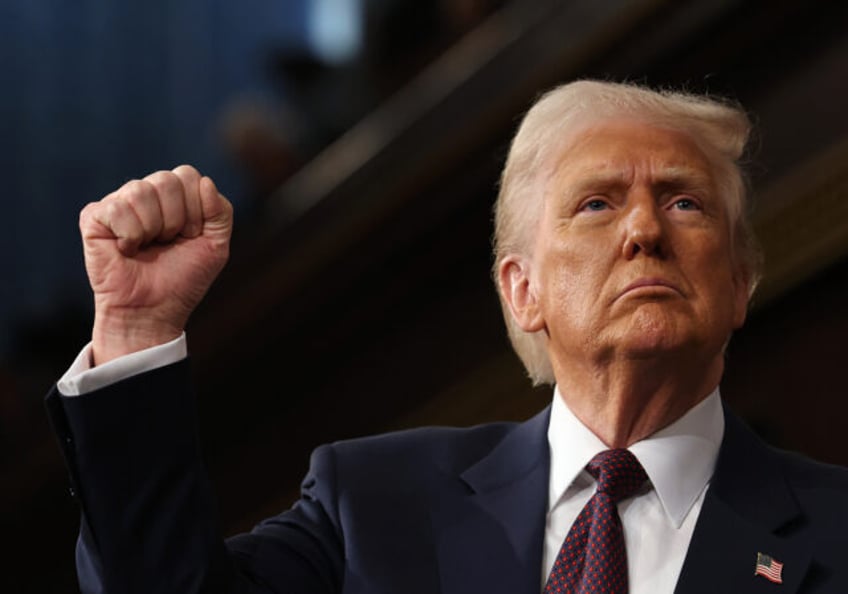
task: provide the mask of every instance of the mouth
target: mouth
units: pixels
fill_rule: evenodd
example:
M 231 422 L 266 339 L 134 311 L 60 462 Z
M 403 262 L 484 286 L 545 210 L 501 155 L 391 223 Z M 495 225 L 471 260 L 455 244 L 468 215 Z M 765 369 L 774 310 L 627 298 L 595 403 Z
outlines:
M 673 283 L 668 280 L 656 277 L 645 277 L 636 280 L 625 287 L 616 297 L 617 299 L 626 295 L 650 297 L 655 296 L 659 297 L 666 296 L 671 294 L 679 296 L 683 296 L 682 291 Z

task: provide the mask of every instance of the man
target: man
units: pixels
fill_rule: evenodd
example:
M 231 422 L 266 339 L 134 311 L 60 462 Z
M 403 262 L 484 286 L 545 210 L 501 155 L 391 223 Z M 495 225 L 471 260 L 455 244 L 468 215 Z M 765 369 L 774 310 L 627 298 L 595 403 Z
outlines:
M 84 592 L 402 592 L 406 593 L 671 592 L 848 592 L 848 571 L 841 559 L 846 548 L 848 473 L 767 448 L 722 406 L 718 392 L 725 347 L 733 330 L 742 324 L 757 275 L 757 255 L 745 217 L 745 188 L 738 164 L 750 127 L 741 110 L 707 99 L 619 84 L 579 81 L 549 92 L 528 112 L 510 148 L 496 208 L 495 275 L 512 342 L 534 381 L 556 384 L 551 407 L 525 423 L 485 425 L 469 429 L 424 429 L 328 445 L 315 450 L 300 501 L 291 509 L 224 543 L 215 532 L 214 503 L 197 453 L 182 328 L 227 258 L 232 209 L 210 180 L 186 165 L 132 182 L 82 211 L 80 222 L 96 309 L 92 341 L 47 399 L 84 513 L 77 561 Z

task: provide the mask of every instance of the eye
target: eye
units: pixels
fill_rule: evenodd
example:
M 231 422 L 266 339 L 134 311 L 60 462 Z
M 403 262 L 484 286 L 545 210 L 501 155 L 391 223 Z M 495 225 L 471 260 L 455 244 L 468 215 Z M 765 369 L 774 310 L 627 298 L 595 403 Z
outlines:
M 673 201 L 673 207 L 679 210 L 689 211 L 700 210 L 700 205 L 694 200 L 690 198 L 681 198 Z
M 581 208 L 581 210 L 597 212 L 598 211 L 606 210 L 609 206 L 605 200 L 601 199 L 591 199 L 584 204 Z

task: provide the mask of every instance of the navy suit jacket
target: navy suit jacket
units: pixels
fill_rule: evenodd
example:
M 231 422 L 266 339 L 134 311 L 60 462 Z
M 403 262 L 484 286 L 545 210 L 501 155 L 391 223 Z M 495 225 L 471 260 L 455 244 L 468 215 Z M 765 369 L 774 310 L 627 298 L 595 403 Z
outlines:
M 316 449 L 298 503 L 290 510 L 259 524 L 251 533 L 222 541 L 217 532 L 213 497 L 199 455 L 187 362 L 140 375 L 81 398 L 64 398 L 52 391 L 47 402 L 83 513 L 77 560 L 83 592 L 140 593 L 248 592 L 410 594 L 539 594 L 542 586 L 542 556 L 549 468 L 547 439 L 548 409 L 522 424 L 490 424 L 467 429 L 428 428 L 336 443 Z M 675 593 L 848 593 L 848 472 L 764 446 L 731 412 L 725 410 L 726 430 L 716 466 Z M 783 584 L 775 584 L 754 573 L 758 551 L 783 563 Z

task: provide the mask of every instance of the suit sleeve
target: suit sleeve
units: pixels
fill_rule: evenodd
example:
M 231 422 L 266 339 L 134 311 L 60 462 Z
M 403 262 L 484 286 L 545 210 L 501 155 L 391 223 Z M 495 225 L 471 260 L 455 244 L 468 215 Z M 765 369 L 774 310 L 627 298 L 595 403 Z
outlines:
M 259 525 L 250 533 L 224 542 L 219 533 L 214 496 L 201 459 L 188 363 L 184 361 L 118 382 L 79 398 L 65 398 L 53 389 L 47 398 L 48 412 L 63 451 L 70 474 L 72 491 L 80 504 L 82 515 L 77 551 L 77 566 L 82 593 L 258 594 L 263 593 L 322 594 L 341 591 L 343 552 L 334 501 L 334 473 L 332 448 L 317 449 L 303 487 L 302 499 L 292 509 Z

